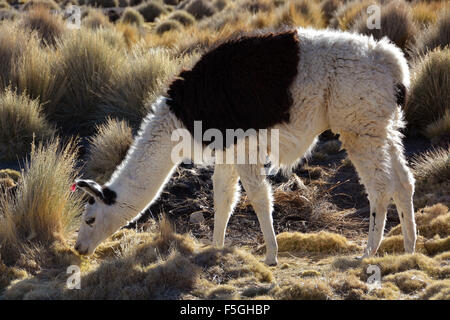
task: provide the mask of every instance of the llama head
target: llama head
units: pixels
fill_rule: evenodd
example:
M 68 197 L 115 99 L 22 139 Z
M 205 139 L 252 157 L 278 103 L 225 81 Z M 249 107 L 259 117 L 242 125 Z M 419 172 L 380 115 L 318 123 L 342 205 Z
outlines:
M 123 225 L 123 221 L 114 218 L 119 216 L 113 214 L 114 210 L 117 209 L 116 198 L 116 193 L 107 187 L 103 187 L 94 181 L 90 180 L 76 180 L 74 188 L 78 187 L 90 195 L 89 201 L 86 205 L 84 212 L 82 216 L 82 221 L 79 230 L 77 241 L 74 249 L 81 254 L 86 255 L 91 255 L 99 244 L 109 236 L 119 229 Z

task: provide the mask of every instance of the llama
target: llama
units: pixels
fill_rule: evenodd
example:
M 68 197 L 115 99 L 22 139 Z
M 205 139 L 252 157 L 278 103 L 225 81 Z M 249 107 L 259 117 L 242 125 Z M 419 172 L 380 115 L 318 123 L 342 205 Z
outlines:
M 400 130 L 403 125 L 401 109 L 409 83 L 409 70 L 402 51 L 385 39 L 378 41 L 365 36 L 337 31 L 300 29 L 275 33 L 248 35 L 226 41 L 203 55 L 191 70 L 184 70 L 170 86 L 165 97 L 160 97 L 153 106 L 153 112 L 143 121 L 141 130 L 121 165 L 117 168 L 109 182 L 102 186 L 91 180 L 77 180 L 75 185 L 92 195 L 86 206 L 75 249 L 81 254 L 92 254 L 99 243 L 135 218 L 156 199 L 179 162 L 169 160 L 175 143 L 170 136 L 175 129 L 185 128 L 190 132 L 193 143 L 202 144 L 193 137 L 193 121 L 202 120 L 204 129 L 215 128 L 222 131 L 231 128 L 277 129 L 279 134 L 278 159 L 280 168 L 289 171 L 312 147 L 321 133 L 329 129 L 338 135 L 366 190 L 370 203 L 370 221 L 368 242 L 363 257 L 371 256 L 376 253 L 383 236 L 388 203 L 393 198 L 398 210 L 404 238 L 405 251 L 411 253 L 415 251 L 416 231 L 412 199 L 414 188 L 414 180 L 404 158 Z M 240 180 L 257 215 L 266 245 L 266 263 L 274 266 L 277 262 L 277 245 L 272 218 L 273 203 L 271 187 L 261 172 L 264 164 L 261 160 L 256 163 L 217 163 L 213 174 L 214 204 L 215 209 L 213 243 L 216 247 L 224 247 L 226 226 L 238 199 Z M 216 155 L 224 150 L 216 150 Z

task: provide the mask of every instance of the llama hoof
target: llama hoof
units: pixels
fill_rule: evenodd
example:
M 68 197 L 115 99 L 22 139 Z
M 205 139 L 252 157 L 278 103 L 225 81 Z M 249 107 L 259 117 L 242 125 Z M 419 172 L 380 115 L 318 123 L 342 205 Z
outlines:
M 271 258 L 273 259 L 266 259 L 264 263 L 269 266 L 275 266 L 279 263 L 278 262 L 276 258 L 275 259 Z

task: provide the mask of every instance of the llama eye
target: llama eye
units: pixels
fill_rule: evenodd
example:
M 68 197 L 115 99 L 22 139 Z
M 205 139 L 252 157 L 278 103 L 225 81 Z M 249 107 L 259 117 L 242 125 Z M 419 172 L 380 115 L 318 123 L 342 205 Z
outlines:
M 90 226 L 95 222 L 95 218 L 94 217 L 87 219 L 85 222 L 86 224 Z

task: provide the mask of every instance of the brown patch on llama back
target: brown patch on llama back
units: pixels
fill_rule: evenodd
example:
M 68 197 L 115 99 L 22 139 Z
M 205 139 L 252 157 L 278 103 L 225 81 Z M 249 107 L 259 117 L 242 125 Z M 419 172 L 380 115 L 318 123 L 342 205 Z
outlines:
M 202 131 L 213 128 L 220 130 L 225 138 L 225 129 L 257 129 L 270 128 L 276 124 L 289 121 L 289 111 L 293 101 L 290 91 L 290 87 L 296 75 L 299 61 L 299 40 L 296 30 L 290 30 L 277 33 L 271 33 L 249 36 L 244 36 L 226 41 L 203 55 L 192 69 L 182 71 L 177 79 L 173 81 L 168 90 L 168 104 L 172 112 L 181 120 L 184 125 L 193 135 L 194 131 L 194 121 L 202 121 Z

